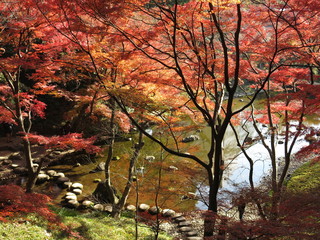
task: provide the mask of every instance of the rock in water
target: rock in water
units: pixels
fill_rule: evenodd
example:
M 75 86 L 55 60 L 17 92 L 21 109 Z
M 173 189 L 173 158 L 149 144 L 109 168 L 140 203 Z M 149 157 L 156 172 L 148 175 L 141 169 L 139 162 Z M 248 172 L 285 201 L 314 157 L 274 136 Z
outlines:
M 184 143 L 186 143 L 198 140 L 201 138 L 197 135 L 190 135 L 190 136 L 183 138 L 182 141 Z
M 96 168 L 90 171 L 90 173 L 100 172 L 105 170 L 105 164 L 106 163 L 102 162 L 98 164 Z

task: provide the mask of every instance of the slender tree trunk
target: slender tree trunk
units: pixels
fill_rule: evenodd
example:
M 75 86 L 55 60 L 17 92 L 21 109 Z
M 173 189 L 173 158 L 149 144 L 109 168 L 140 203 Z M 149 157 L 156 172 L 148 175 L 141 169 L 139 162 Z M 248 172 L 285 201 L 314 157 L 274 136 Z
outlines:
M 121 214 L 121 212 L 126 202 L 130 192 L 133 180 L 134 170 L 136 161 L 142 148 L 144 145 L 143 141 L 142 140 L 142 136 L 143 136 L 141 132 L 139 132 L 139 139 L 137 144 L 136 142 L 134 149 L 135 149 L 133 155 L 130 160 L 130 163 L 128 171 L 128 178 L 125 189 L 124 190 L 118 204 L 115 204 L 113 207 L 112 213 L 111 215 L 115 218 L 119 218 Z
M 36 182 L 37 178 L 37 171 L 35 171 L 31 154 L 31 148 L 29 140 L 25 139 L 23 139 L 24 153 L 26 160 L 26 164 L 28 171 L 28 177 L 26 185 L 26 192 L 31 193 Z
M 217 214 L 217 196 L 219 185 L 218 183 L 218 189 L 217 186 L 217 179 L 214 178 L 212 168 L 209 167 L 206 169 L 207 171 L 209 183 L 209 202 L 208 209 L 204 216 L 204 237 L 208 237 L 212 236 L 215 229 L 215 225 Z
M 115 118 L 115 103 L 112 99 L 111 101 L 112 115 L 111 114 L 110 125 L 110 129 L 111 133 L 110 140 L 111 138 L 108 148 L 108 152 L 107 157 L 105 163 L 105 180 L 99 183 L 93 194 L 97 199 L 103 202 L 109 203 L 113 205 L 118 203 L 118 197 L 116 196 L 116 192 L 111 182 L 111 174 L 110 167 L 112 159 L 116 132 L 116 126 L 114 122 Z
M 19 97 L 20 89 L 20 68 L 19 70 L 16 74 L 16 80 L 12 79 L 13 85 L 14 86 L 12 90 L 14 93 L 16 97 L 14 99 L 15 103 L 16 117 L 16 121 L 18 125 L 19 130 L 23 133 L 22 143 L 23 141 L 23 152 L 25 157 L 26 165 L 26 166 L 28 170 L 28 177 L 26 187 L 26 192 L 31 193 L 37 179 L 38 171 L 35 171 L 32 157 L 31 146 L 30 142 L 27 135 L 30 132 L 32 124 L 31 117 L 31 113 L 29 110 L 28 117 L 28 124 L 27 126 L 25 122 L 26 118 L 23 116 L 21 107 L 20 102 L 20 95 Z

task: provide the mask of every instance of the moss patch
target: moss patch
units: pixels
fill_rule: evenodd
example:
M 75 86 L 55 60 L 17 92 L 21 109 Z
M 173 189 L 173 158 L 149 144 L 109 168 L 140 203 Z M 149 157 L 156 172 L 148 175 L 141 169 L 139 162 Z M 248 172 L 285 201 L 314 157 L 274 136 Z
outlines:
M 54 226 L 48 227 L 47 222 L 42 218 L 35 214 L 11 218 L 6 222 L 0 222 L 0 239 L 13 240 L 70 240 L 74 239 L 91 240 L 103 240 L 107 239 L 124 240 L 130 240 L 135 239 L 135 221 L 131 218 L 123 217 L 119 220 L 109 217 L 107 214 L 99 212 L 84 213 L 80 213 L 74 210 L 64 209 L 65 208 L 58 209 L 56 208 L 55 210 L 61 218 L 61 222 L 68 227 L 69 234 L 64 230 Z M 148 240 L 154 239 L 154 233 L 151 228 L 143 224 L 139 224 L 138 233 L 140 239 Z M 171 240 L 173 238 L 163 233 L 161 233 L 158 239 L 161 240 Z
M 308 191 L 320 186 L 320 162 L 312 163 L 309 162 L 303 165 L 295 171 L 290 179 L 287 184 L 288 189 L 295 192 Z

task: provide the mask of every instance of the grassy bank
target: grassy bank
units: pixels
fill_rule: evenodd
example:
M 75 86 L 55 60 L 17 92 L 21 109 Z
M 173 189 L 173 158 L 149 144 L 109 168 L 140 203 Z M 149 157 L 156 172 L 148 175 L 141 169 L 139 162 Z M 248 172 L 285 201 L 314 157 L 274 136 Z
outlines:
M 49 223 L 42 218 L 34 214 L 12 218 L 5 222 L 0 222 L 0 239 L 13 240 L 55 240 L 78 239 L 103 240 L 107 239 L 114 240 L 131 240 L 135 239 L 135 224 L 133 218 L 124 217 L 119 220 L 114 219 L 101 212 L 82 213 L 72 210 L 63 208 L 55 210 L 59 217 L 61 222 Z M 149 240 L 154 239 L 154 233 L 151 228 L 145 225 L 139 224 L 138 233 L 139 239 Z M 173 238 L 162 233 L 161 232 L 159 239 L 162 240 L 168 240 Z

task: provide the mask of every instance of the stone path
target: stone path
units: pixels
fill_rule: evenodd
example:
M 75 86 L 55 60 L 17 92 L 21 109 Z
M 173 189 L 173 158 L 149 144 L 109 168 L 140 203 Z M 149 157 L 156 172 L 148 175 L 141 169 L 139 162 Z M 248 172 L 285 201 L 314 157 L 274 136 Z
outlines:
M 199 236 L 197 231 L 195 231 L 193 227 L 191 222 L 186 219 L 182 214 L 178 214 L 171 218 L 174 223 L 176 224 L 178 231 L 182 234 L 185 239 L 190 240 L 202 240 L 203 238 Z

